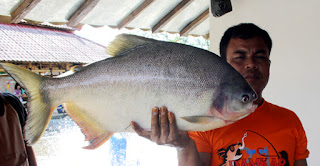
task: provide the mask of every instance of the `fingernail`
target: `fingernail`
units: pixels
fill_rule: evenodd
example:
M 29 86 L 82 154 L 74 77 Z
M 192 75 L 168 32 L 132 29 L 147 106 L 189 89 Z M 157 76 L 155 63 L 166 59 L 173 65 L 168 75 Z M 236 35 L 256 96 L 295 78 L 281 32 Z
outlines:
M 164 107 L 163 105 L 160 109 L 160 110 L 165 111 L 166 109 L 165 105 Z
M 134 122 L 129 123 L 131 124 L 132 128 L 135 128 L 135 126 Z
M 154 107 L 152 110 L 152 114 L 155 115 L 159 114 L 158 113 L 158 107 Z
M 162 115 L 166 114 L 166 106 L 165 108 L 164 106 L 160 108 L 161 113 Z

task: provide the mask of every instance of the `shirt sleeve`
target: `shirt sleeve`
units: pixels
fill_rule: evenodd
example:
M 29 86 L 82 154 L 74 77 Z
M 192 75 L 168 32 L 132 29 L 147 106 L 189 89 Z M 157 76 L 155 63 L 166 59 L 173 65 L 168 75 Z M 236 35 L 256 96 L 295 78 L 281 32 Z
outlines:
M 307 148 L 307 139 L 306 134 L 301 122 L 297 116 L 297 129 L 295 134 L 296 136 L 296 147 L 295 156 L 295 160 L 306 159 L 309 155 L 309 150 Z
M 20 101 L 16 96 L 9 93 L 2 93 L 2 94 L 11 105 L 16 111 L 19 117 L 21 128 L 22 126 L 22 129 L 25 124 L 26 119 L 27 115 L 26 109 L 25 109 L 23 105 Z
M 211 145 L 210 141 L 211 143 L 210 139 L 207 139 L 211 136 L 209 136 L 209 132 L 188 132 L 188 133 L 190 137 L 191 138 L 195 141 L 197 148 L 198 152 L 201 152 L 212 153 L 212 149 Z

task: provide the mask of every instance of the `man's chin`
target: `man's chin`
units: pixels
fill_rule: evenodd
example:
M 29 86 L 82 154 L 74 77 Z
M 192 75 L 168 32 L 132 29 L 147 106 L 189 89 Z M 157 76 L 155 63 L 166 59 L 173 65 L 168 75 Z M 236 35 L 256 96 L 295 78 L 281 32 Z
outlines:
M 252 88 L 256 93 L 259 93 L 261 90 L 261 84 L 260 84 L 256 81 L 247 81 Z
M 247 77 L 245 78 L 248 83 L 258 84 L 256 83 L 260 81 L 260 79 L 251 77 L 249 77 L 249 78 Z

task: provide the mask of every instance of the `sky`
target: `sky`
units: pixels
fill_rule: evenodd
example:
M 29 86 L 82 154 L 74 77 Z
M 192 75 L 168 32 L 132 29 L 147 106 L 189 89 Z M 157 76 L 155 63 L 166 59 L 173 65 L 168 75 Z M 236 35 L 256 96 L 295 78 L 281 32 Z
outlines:
M 76 31 L 74 32 L 75 34 L 85 38 L 93 41 L 100 44 L 105 46 L 112 41 L 115 37 L 117 35 L 121 33 L 127 32 L 127 30 L 120 30 L 111 28 L 107 26 L 96 28 L 89 25 L 84 25 L 80 31 Z

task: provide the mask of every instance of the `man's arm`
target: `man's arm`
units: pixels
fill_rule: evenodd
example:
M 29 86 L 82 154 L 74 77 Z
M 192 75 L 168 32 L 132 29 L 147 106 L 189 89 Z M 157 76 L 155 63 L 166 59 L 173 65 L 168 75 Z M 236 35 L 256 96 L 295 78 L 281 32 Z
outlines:
M 186 131 L 182 131 L 177 128 L 176 121 L 175 117 L 173 113 L 168 111 L 166 107 L 161 107 L 161 109 L 157 108 L 153 108 L 152 111 L 151 127 L 151 131 L 143 130 L 138 124 L 134 122 L 131 123 L 132 127 L 136 132 L 137 134 L 150 140 L 160 145 L 166 145 L 171 146 L 176 148 L 178 152 L 178 157 L 179 165 L 187 166 L 191 166 L 196 165 L 196 166 L 203 165 L 210 165 L 211 159 L 211 153 L 198 153 L 195 142 L 191 139 Z
M 36 157 L 35 159 L 35 154 L 32 147 L 27 145 L 26 146 L 26 150 L 28 157 L 28 161 L 30 166 L 37 166 Z
M 179 150 L 178 148 L 178 161 L 179 165 L 183 166 L 188 165 L 193 165 L 210 166 L 211 164 L 211 153 L 198 152 L 194 140 L 193 143 L 189 145 L 189 146 L 182 150 Z
M 307 166 L 307 163 L 306 159 L 302 159 L 300 160 L 295 160 L 294 165 L 295 166 Z

